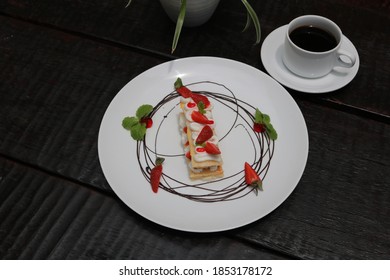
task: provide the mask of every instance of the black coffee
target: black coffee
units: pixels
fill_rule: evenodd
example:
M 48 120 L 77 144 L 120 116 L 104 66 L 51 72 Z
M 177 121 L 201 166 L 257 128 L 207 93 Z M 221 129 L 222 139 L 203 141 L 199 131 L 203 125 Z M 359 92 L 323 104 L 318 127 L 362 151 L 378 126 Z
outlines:
M 317 52 L 322 52 L 330 50 L 337 46 L 337 41 L 335 37 L 331 34 L 324 30 L 313 26 L 303 26 L 295 29 L 289 34 L 291 41 L 299 47 L 308 51 Z

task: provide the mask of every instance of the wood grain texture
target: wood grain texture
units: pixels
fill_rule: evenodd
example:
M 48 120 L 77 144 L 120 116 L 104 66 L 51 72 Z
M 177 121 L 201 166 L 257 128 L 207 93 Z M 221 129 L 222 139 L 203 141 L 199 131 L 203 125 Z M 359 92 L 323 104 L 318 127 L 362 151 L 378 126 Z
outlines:
M 0 42 L 0 66 L 3 81 L 0 85 L 1 113 L 3 117 L 0 122 L 0 152 L 10 157 L 16 158 L 45 169 L 103 188 L 110 190 L 101 174 L 99 162 L 97 158 L 97 140 L 100 122 L 107 107 L 119 90 L 131 79 L 145 70 L 161 62 L 161 60 L 132 53 L 115 47 L 107 47 L 92 41 L 75 36 L 7 19 L 0 17 L 0 24 L 7 39 Z
M 281 1 L 258 1 L 255 5 L 263 14 L 265 34 L 303 12 L 323 12 L 341 22 L 359 48 L 362 60 L 361 69 L 353 83 L 335 93 L 311 97 L 293 92 L 307 122 L 310 139 L 310 153 L 305 173 L 293 194 L 275 211 L 258 222 L 222 235 L 206 235 L 186 234 L 159 227 L 141 218 L 115 198 L 101 171 L 97 154 L 97 135 L 101 119 L 112 98 L 127 82 L 140 73 L 170 58 L 164 55 L 164 43 L 156 44 L 155 36 L 170 45 L 170 39 L 166 34 L 172 24 L 167 20 L 154 29 L 142 24 L 145 20 L 164 21 L 163 17 L 154 17 L 146 13 L 147 0 L 137 4 L 142 18 L 133 11 L 124 10 L 115 17 L 118 1 L 44 1 L 0 0 L 0 10 L 4 13 L 0 18 L 0 69 L 2 76 L 0 89 L 0 257 L 7 259 L 82 259 L 95 258 L 99 259 L 124 258 L 136 259 L 269 258 L 338 259 L 390 259 L 390 235 L 389 212 L 390 198 L 388 173 L 390 158 L 390 128 L 386 120 L 378 121 L 349 113 L 349 107 L 365 110 L 388 116 L 389 58 L 386 47 L 389 39 L 384 28 L 379 29 L 379 20 L 389 21 L 387 14 L 376 7 L 356 6 L 344 20 L 335 13 L 353 5 L 346 0 L 339 3 L 324 1 L 315 4 L 310 1 L 289 1 L 285 12 L 277 8 Z M 244 51 L 253 39 L 252 33 L 237 34 L 246 38 L 239 42 L 231 37 L 232 30 L 220 24 L 226 12 L 240 22 L 242 14 L 240 3 L 231 5 L 222 0 L 221 8 L 205 27 L 186 31 L 181 50 L 175 55 L 180 56 L 199 54 L 216 55 L 236 59 L 261 68 L 258 55 L 259 47 Z M 376 15 L 367 25 L 380 30 L 370 41 L 363 37 L 358 29 L 369 30 L 357 17 L 368 20 L 368 15 Z M 229 35 L 222 46 L 212 34 Z M 148 11 L 160 11 L 160 7 L 153 1 Z M 110 19 L 110 23 L 101 24 L 101 17 Z M 328 103 L 341 105 L 336 109 Z M 298 2 L 306 4 L 298 7 L 294 3 Z M 385 62 L 378 68 L 378 61 Z M 281 11 L 282 16 L 274 16 Z
M 284 259 L 283 256 L 266 249 L 256 248 L 243 241 L 225 236 L 217 235 L 184 234 L 177 231 L 172 231 L 153 224 L 135 214 L 114 197 L 54 176 L 0 157 L 0 259 Z
M 390 195 L 389 191 L 390 181 L 388 176 L 390 153 L 390 126 L 374 122 L 344 113 L 337 113 L 331 109 L 321 108 L 313 104 L 299 103 L 307 122 L 310 141 L 309 157 L 303 177 L 292 195 L 274 212 L 257 224 L 247 228 L 245 233 L 239 233 L 262 246 L 277 248 L 288 254 L 298 255 L 305 259 L 390 259 Z
M 265 0 L 261 1 L 250 1 L 260 16 L 262 28 L 262 40 L 276 28 L 287 23 L 295 17 L 305 14 L 318 14 L 328 17 L 338 23 L 346 36 L 353 42 L 359 53 L 361 61 L 361 67 L 356 77 L 348 86 L 333 93 L 317 96 L 317 99 L 338 105 L 343 104 L 348 109 L 361 110 L 374 113 L 390 122 L 390 100 L 388 96 L 390 69 L 390 56 L 388 50 L 390 42 L 386 26 L 390 26 L 390 10 L 388 0 L 372 1 L 346 0 L 342 1 L 332 0 L 317 1 L 303 0 L 288 1 L 276 0 Z M 152 0 L 134 1 L 130 8 L 123 8 L 126 1 L 118 0 L 112 1 L 106 0 L 97 2 L 92 0 L 81 1 L 41 0 L 37 1 L 25 0 L 0 0 L 0 10 L 5 14 L 57 28 L 123 44 L 169 57 L 174 25 L 166 15 L 158 1 Z M 183 57 L 203 55 L 224 57 L 240 61 L 265 70 L 261 63 L 259 52 L 261 45 L 253 45 L 255 39 L 253 30 L 242 33 L 246 18 L 246 12 L 240 1 L 222 1 L 211 20 L 203 26 L 196 28 L 185 28 L 182 33 L 175 57 Z M 308 97 L 300 94 L 300 98 Z

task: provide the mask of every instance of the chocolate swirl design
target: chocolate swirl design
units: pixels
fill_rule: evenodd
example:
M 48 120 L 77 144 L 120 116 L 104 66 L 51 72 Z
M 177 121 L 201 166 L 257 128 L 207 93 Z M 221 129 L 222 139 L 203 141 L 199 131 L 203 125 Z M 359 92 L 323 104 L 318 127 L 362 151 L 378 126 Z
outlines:
M 225 106 L 234 116 L 226 131 L 219 135 L 220 143 L 227 140 L 234 130 L 240 130 L 239 132 L 243 137 L 248 136 L 253 150 L 253 161 L 247 160 L 264 181 L 269 169 L 275 146 L 275 142 L 269 138 L 268 133 L 256 133 L 252 128 L 254 121 L 254 113 L 256 109 L 254 106 L 242 100 L 238 99 L 232 91 L 224 85 L 209 81 L 200 82 L 189 84 L 186 86 L 203 85 L 211 85 L 215 88 L 221 88 L 220 92 L 199 91 L 212 100 L 215 106 Z M 240 169 L 225 175 L 225 177 L 210 181 L 187 181 L 179 180 L 175 174 L 168 174 L 164 171 L 160 183 L 160 188 L 170 193 L 198 202 L 220 202 L 238 199 L 247 195 L 253 192 L 253 188 L 245 184 L 244 163 L 243 161 Z M 169 164 L 170 159 L 175 158 L 183 158 L 183 164 L 185 164 L 184 153 L 159 153 L 158 148 L 159 136 L 161 132 L 161 127 L 168 118 L 178 118 L 178 108 L 180 101 L 180 96 L 176 91 L 172 91 L 161 100 L 154 108 L 151 114 L 152 119 L 162 109 L 165 113 L 158 124 L 155 119 L 155 125 L 158 125 L 156 136 L 152 145 L 147 133 L 144 140 L 138 141 L 136 146 L 138 163 L 141 171 L 146 180 L 150 183 L 150 172 L 153 167 L 156 156 L 167 158 L 164 164 Z M 217 123 L 223 120 L 216 120 Z

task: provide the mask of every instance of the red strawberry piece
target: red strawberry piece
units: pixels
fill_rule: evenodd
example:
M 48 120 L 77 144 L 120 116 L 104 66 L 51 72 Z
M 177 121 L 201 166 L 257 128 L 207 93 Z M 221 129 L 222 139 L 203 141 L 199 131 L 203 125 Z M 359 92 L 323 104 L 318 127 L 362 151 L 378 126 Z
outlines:
M 205 152 L 205 148 L 200 146 L 201 147 L 197 147 L 196 150 L 197 152 L 202 153 L 200 152 Z
M 200 144 L 208 140 L 213 136 L 213 132 L 210 126 L 207 125 L 203 127 L 198 136 L 196 139 L 196 143 L 198 143 Z
M 193 108 L 197 106 L 197 104 L 193 102 L 188 102 L 187 105 L 188 108 Z
M 209 120 L 206 116 L 197 111 L 193 111 L 191 115 L 191 117 L 195 123 L 196 122 L 202 124 L 213 124 L 214 122 L 213 120 Z
M 202 101 L 205 106 L 206 109 L 210 104 L 210 101 L 209 100 L 206 96 L 199 94 L 197 94 L 193 93 L 191 97 L 197 105 L 200 101 L 201 103 Z
M 182 87 L 177 88 L 177 92 L 184 98 L 187 98 L 192 97 L 193 93 L 191 90 L 184 86 L 180 86 Z
M 260 133 L 264 132 L 266 130 L 264 125 L 263 124 L 255 123 L 254 124 L 253 128 L 255 132 Z
M 259 176 L 253 168 L 246 162 L 245 163 L 245 170 L 244 168 L 245 174 L 245 180 L 246 184 L 255 188 L 257 194 L 257 190 L 263 190 L 262 187 L 262 181 Z
M 153 122 L 152 118 L 148 117 L 143 117 L 142 119 L 141 117 L 140 123 L 145 123 L 146 127 L 147 128 L 148 128 L 152 127 L 153 123 Z
M 187 159 L 188 158 L 190 161 L 191 159 L 191 154 L 189 150 L 185 155 Z
M 150 181 L 152 189 L 153 192 L 156 193 L 158 192 L 159 186 L 163 168 L 162 169 L 162 164 L 164 160 L 164 158 L 157 158 L 156 160 L 156 164 L 151 171 L 150 176 Z
M 186 125 L 183 129 L 183 132 L 186 133 L 187 133 L 188 128 L 187 127 Z
M 210 154 L 221 154 L 221 152 L 218 147 L 214 144 L 210 142 L 206 142 L 205 147 L 204 147 L 206 152 Z

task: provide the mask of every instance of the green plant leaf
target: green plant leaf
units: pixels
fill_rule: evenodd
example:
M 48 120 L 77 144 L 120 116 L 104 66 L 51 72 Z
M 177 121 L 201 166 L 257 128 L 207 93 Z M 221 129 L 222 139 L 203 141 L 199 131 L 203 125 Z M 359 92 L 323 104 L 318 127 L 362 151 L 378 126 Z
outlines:
M 172 45 L 172 49 L 171 53 L 173 53 L 175 51 L 179 39 L 183 24 L 186 12 L 186 0 L 182 0 L 180 10 L 176 24 L 176 26 L 173 41 Z
M 277 132 L 276 131 L 273 127 L 272 124 L 268 123 L 267 125 L 266 123 L 266 130 L 271 140 L 276 140 L 278 136 Z
M 125 7 L 126 9 L 129 5 L 130 7 L 130 5 L 132 1 L 133 0 L 129 0 L 129 1 Z
M 269 115 L 265 114 L 263 114 L 263 123 L 267 125 L 268 124 L 270 124 L 270 119 Z
M 197 106 L 199 111 L 201 114 L 205 114 L 206 113 L 205 108 L 205 104 L 201 101 L 199 102 L 198 102 Z
M 252 7 L 248 2 L 247 0 L 241 0 L 247 10 L 247 23 L 245 29 L 244 27 L 244 31 L 247 27 L 248 23 L 248 20 L 249 16 L 254 25 L 256 33 L 256 40 L 255 44 L 261 43 L 260 42 L 261 36 L 261 32 L 260 23 L 256 13 Z
M 247 17 L 245 26 L 243 30 L 241 31 L 244 32 L 250 27 L 251 23 L 251 19 L 249 13 L 247 13 Z
M 269 136 L 271 140 L 276 140 L 278 137 L 278 135 L 276 131 L 271 123 L 271 119 L 269 115 L 265 114 L 263 114 L 257 107 L 256 109 L 254 122 L 258 124 L 264 125 L 267 133 Z
M 177 89 L 183 86 L 183 84 L 181 78 L 177 78 L 177 79 L 174 84 L 175 89 Z
M 146 125 L 138 122 L 138 123 L 132 126 L 130 130 L 131 134 L 131 136 L 133 139 L 138 141 L 143 139 L 146 133 Z
M 139 119 L 136 117 L 125 117 L 122 122 L 123 129 L 124 127 L 126 130 L 130 130 L 132 126 L 133 126 L 139 122 Z
M 139 120 L 151 113 L 153 109 L 153 106 L 148 104 L 143 104 L 145 105 L 142 105 L 137 109 L 136 114 L 136 118 L 137 116 Z
M 256 108 L 255 115 L 255 123 L 262 124 L 263 122 L 263 115 L 260 110 Z

